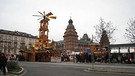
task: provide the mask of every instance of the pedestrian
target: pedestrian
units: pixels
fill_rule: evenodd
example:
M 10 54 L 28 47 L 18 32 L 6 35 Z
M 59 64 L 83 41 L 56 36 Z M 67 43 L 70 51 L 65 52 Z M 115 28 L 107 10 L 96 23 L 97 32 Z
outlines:
M 2 72 L 3 70 L 3 75 L 6 75 L 6 70 L 7 60 L 4 53 L 1 53 L 0 57 L 0 61 Z
M 11 63 L 12 62 L 15 62 L 16 59 L 15 58 L 13 54 L 12 54 L 10 58 Z
M 118 56 L 118 63 L 121 63 L 121 56 Z
M 2 65 L 0 61 L 0 69 L 2 71 Z M 0 59 L 2 54 L 0 53 Z M 1 60 L 0 60 L 1 61 Z

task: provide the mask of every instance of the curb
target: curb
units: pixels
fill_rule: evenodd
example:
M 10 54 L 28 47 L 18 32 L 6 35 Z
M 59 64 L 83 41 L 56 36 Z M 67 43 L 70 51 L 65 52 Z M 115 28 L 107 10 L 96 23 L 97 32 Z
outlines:
M 113 68 L 104 68 L 99 67 L 95 68 L 89 68 L 85 70 L 89 71 L 100 72 L 107 72 L 120 73 L 133 74 L 135 74 L 135 72 L 129 71 L 125 69 Z
M 18 75 L 22 74 L 24 72 L 24 68 L 20 67 L 21 69 L 21 71 L 17 72 L 11 72 L 11 74 Z

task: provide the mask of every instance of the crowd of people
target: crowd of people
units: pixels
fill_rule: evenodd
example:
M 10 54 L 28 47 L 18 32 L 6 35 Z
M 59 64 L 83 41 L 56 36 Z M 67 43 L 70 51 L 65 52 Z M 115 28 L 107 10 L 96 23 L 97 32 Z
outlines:
M 92 57 L 91 55 L 87 53 L 82 53 L 84 54 L 77 54 L 76 56 L 76 60 L 77 64 L 79 61 L 80 63 L 83 62 L 81 63 L 87 62 L 87 63 L 92 61 L 92 60 L 91 56 Z
M 110 58 L 110 62 L 113 63 L 129 63 L 127 64 L 135 63 L 133 60 L 133 57 L 129 55 L 126 55 L 122 54 L 124 55 L 119 55 L 115 56 L 111 55 Z
M 129 63 L 127 64 L 135 63 L 134 61 L 133 63 L 133 58 L 128 56 L 129 55 L 120 55 L 114 54 L 116 55 L 110 55 L 110 58 L 108 52 L 107 54 L 99 55 L 92 54 L 94 55 L 86 53 L 82 53 L 80 54 L 76 54 L 74 58 L 75 58 L 74 61 L 74 62 L 79 63 L 77 62 L 82 63 L 91 63 L 92 61 L 97 62 L 106 63 L 110 62 L 111 63 Z
M 108 62 L 108 55 L 104 55 L 100 57 L 99 57 L 94 54 L 83 53 L 81 54 L 77 54 L 75 58 L 76 58 L 76 62 L 79 63 L 77 62 L 83 63 L 87 62 L 85 63 L 91 63 L 92 61 L 95 62 L 95 61 L 98 62 L 106 62 L 104 63 Z

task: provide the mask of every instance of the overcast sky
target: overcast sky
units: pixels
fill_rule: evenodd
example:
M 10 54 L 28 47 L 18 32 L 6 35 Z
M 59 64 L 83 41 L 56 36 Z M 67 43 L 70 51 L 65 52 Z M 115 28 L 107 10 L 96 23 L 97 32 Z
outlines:
M 51 12 L 56 16 L 57 16 L 57 19 L 56 20 L 52 19 L 49 21 L 49 31 L 50 29 L 49 35 L 49 39 L 57 41 L 62 40 L 63 40 L 63 36 L 65 31 L 68 24 L 68 20 L 70 19 L 70 15 L 73 21 L 73 25 L 74 25 L 79 36 L 78 39 L 80 39 L 83 35 L 86 32 L 91 39 L 92 35 L 95 35 L 95 30 L 94 26 L 99 24 L 100 23 L 100 19 L 101 17 L 107 22 L 111 21 L 114 27 L 117 27 L 117 31 L 115 31 L 114 35 L 114 39 L 116 39 L 116 44 L 119 43 L 119 44 L 124 43 L 129 43 L 129 41 L 124 37 L 125 33 L 125 28 L 129 27 L 128 26 L 127 23 L 128 23 L 130 19 L 135 19 L 135 0 L 0 0 L 0 28 L 2 29 L 14 31 L 19 31 L 29 33 L 33 35 L 38 35 L 39 23 L 38 17 L 31 16 L 34 15 L 39 15 L 38 11 L 42 12 L 45 11 L 46 13 Z

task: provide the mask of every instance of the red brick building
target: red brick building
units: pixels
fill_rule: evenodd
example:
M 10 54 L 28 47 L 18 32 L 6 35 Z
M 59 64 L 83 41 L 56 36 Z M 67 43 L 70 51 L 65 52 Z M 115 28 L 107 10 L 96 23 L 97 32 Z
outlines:
M 71 19 L 67 22 L 69 23 L 67 27 L 63 37 L 64 39 L 64 50 L 67 51 L 67 50 L 72 51 L 77 51 L 78 49 L 78 37 L 75 27 L 74 27 L 72 19 Z

